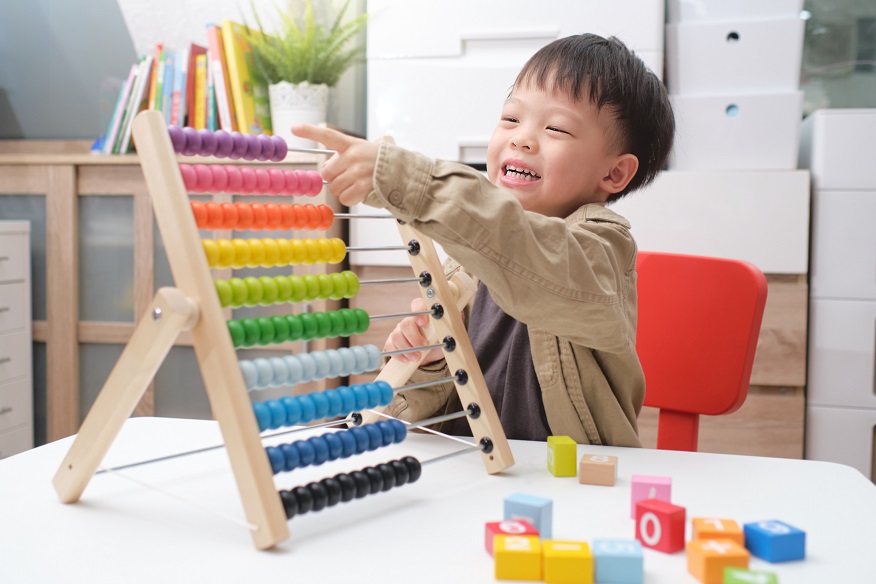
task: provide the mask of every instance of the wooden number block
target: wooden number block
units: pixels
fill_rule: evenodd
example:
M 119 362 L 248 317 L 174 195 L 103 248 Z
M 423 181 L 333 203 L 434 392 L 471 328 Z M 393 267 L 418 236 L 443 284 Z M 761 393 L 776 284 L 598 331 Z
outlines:
M 597 583 L 629 584 L 643 584 L 644 579 L 643 552 L 641 542 L 633 540 L 607 540 L 595 539 L 592 547 L 596 569 L 595 574 Z
M 774 573 L 762 571 L 754 571 L 732 567 L 726 567 L 724 570 L 724 577 L 723 584 L 778 584 L 778 578 Z
M 632 486 L 631 491 L 631 517 L 635 519 L 636 507 L 636 503 L 643 499 L 657 499 L 669 502 L 671 501 L 671 478 L 666 477 L 639 475 L 633 475 L 631 479 Z
M 688 571 L 703 584 L 724 584 L 724 570 L 727 566 L 747 569 L 750 555 L 746 549 L 734 541 L 726 539 L 709 540 L 705 539 L 692 539 L 687 546 L 687 563 Z
M 685 508 L 659 499 L 643 499 L 636 504 L 635 520 L 636 530 L 636 539 L 645 546 L 667 553 L 672 553 L 685 549 L 685 520 L 686 512 Z
M 544 579 L 547 584 L 594 584 L 594 558 L 587 542 L 547 540 L 542 543 Z
M 547 439 L 547 465 L 549 470 L 554 476 L 561 477 L 571 477 L 576 475 L 577 443 L 568 436 L 549 436 Z
M 745 546 L 752 554 L 769 562 L 778 562 L 805 559 L 805 532 L 781 521 L 775 520 L 769 520 L 744 524 Z
M 552 537 L 552 499 L 520 493 L 514 493 L 504 499 L 504 520 L 525 520 L 537 529 L 542 538 L 548 539 Z
M 542 555 L 541 542 L 537 536 L 514 535 L 497 535 L 495 539 L 494 548 L 495 570 L 495 578 L 502 580 L 542 580 Z
M 530 535 L 539 536 L 538 530 L 528 522 L 524 520 L 508 520 L 499 522 L 490 522 L 486 523 L 485 532 L 485 548 L 492 557 L 493 554 L 494 538 L 498 535 Z
M 745 545 L 744 535 L 742 530 L 739 526 L 736 521 L 730 519 L 710 518 L 692 518 L 692 524 L 693 532 L 692 539 L 729 539 L 735 542 L 741 546 Z
M 607 486 L 614 486 L 617 478 L 617 456 L 584 454 L 579 461 L 578 475 L 580 484 L 587 484 Z

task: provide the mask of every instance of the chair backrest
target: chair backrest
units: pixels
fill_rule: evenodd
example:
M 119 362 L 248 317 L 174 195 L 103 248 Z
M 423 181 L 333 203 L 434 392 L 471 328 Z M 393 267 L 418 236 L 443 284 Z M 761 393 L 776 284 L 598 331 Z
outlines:
M 758 268 L 744 261 L 656 252 L 639 252 L 637 262 L 638 322 L 636 347 L 645 373 L 646 385 L 645 405 L 659 409 L 657 449 L 697 450 L 699 414 L 718 415 L 731 413 L 739 408 L 746 398 L 767 292 L 766 278 Z

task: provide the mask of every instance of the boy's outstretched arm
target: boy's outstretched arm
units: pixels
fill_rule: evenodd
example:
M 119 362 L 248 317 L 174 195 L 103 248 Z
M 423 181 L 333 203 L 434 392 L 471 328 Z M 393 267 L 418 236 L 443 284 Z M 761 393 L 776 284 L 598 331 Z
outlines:
M 359 138 L 353 137 L 325 127 L 304 124 L 292 127 L 292 133 L 298 137 L 313 140 L 337 152 L 324 164 L 322 175 L 329 184 L 330 191 L 339 198 L 340 202 L 348 206 L 363 202 L 367 196 L 373 189 L 373 175 L 377 160 L 379 145 Z

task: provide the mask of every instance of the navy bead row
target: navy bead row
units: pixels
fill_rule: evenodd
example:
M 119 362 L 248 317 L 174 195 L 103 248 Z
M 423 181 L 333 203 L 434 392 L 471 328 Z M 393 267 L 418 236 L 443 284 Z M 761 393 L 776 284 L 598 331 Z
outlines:
M 261 432 L 266 430 L 308 423 L 315 420 L 345 416 L 352 412 L 387 405 L 392 401 L 393 391 L 390 385 L 383 380 L 369 383 L 338 387 L 320 392 L 284 397 L 280 399 L 253 403 L 253 409 Z
M 406 427 L 400 420 L 385 420 L 332 433 L 312 437 L 279 446 L 269 446 L 265 448 L 274 473 L 287 472 L 310 465 L 320 465 L 326 462 L 348 457 L 403 441 L 407 434 Z
M 339 473 L 333 477 L 327 478 L 288 490 L 280 490 L 279 494 L 288 520 L 312 511 L 316 512 L 343 502 L 347 502 L 415 482 L 419 479 L 422 473 L 421 463 L 415 457 L 407 456 L 400 460 L 396 460 L 348 473 Z

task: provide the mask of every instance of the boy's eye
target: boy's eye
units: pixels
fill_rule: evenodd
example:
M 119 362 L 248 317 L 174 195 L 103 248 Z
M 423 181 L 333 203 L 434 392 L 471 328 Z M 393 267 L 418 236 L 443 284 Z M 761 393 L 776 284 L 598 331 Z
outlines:
M 554 126 L 550 126 L 546 128 L 550 131 L 566 134 L 570 133 L 560 128 Z
M 519 123 L 518 119 L 512 116 L 503 116 L 501 120 L 502 121 L 514 123 Z

